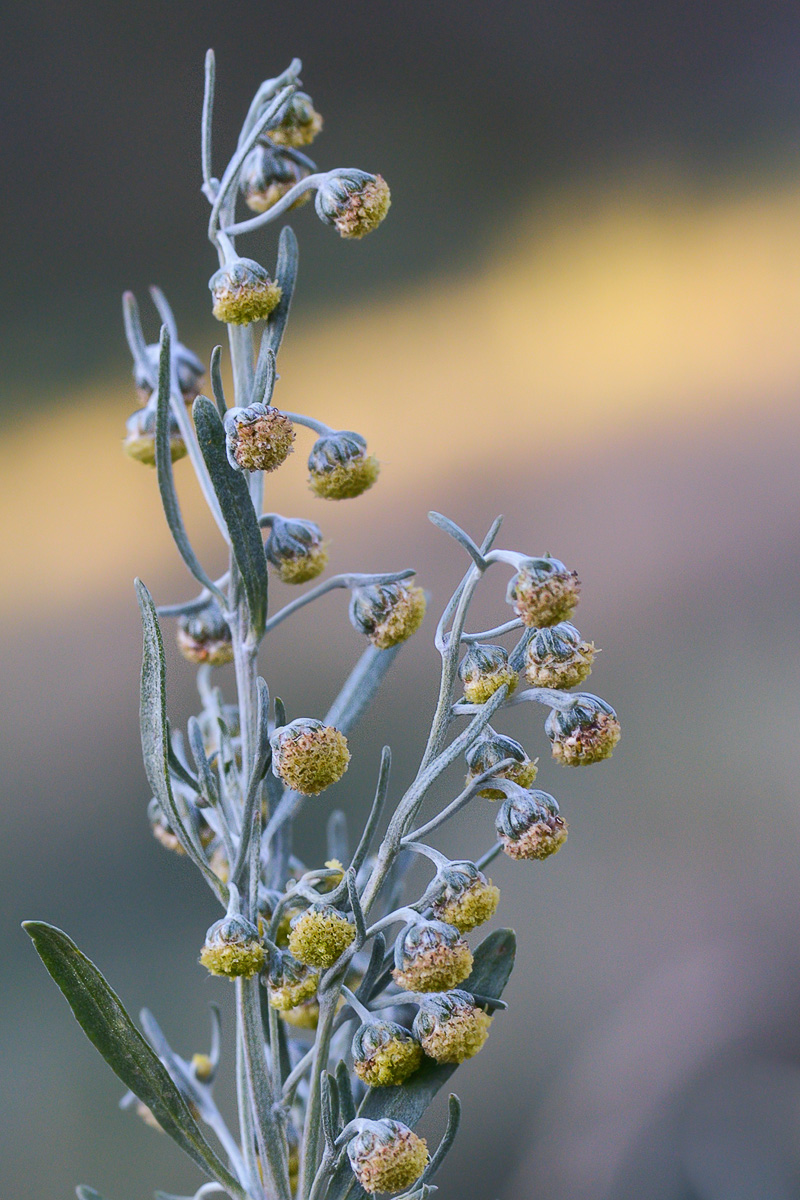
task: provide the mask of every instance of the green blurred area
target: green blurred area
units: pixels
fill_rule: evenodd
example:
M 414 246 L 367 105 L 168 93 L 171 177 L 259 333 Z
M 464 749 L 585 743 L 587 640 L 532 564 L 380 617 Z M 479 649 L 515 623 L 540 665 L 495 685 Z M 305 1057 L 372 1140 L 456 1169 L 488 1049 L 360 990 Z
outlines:
M 337 566 L 415 566 L 432 595 L 430 620 L 397 662 L 396 675 L 355 740 L 347 781 L 306 808 L 299 835 L 308 860 L 324 857 L 323 818 L 340 803 L 358 828 L 385 740 L 395 751 L 394 796 L 415 769 L 438 684 L 432 625 L 464 565 L 423 516 L 436 506 L 479 535 L 498 511 L 507 513 L 503 545 L 561 556 L 585 581 L 578 626 L 603 649 L 590 686 L 618 707 L 625 734 L 612 763 L 572 772 L 550 765 L 539 713 L 514 710 L 502 726 L 542 759 L 539 785 L 555 793 L 571 826 L 568 847 L 547 864 L 496 863 L 491 873 L 504 894 L 497 921 L 517 926 L 520 962 L 485 1051 L 458 1074 L 465 1130 L 440 1180 L 442 1195 L 524 1200 L 782 1200 L 798 1193 L 799 1057 L 797 652 L 798 593 L 797 362 L 781 358 L 760 328 L 741 387 L 712 394 L 698 349 L 667 337 L 662 372 L 680 367 L 673 408 L 663 399 L 659 363 L 620 348 L 608 374 L 642 395 L 627 417 L 592 413 L 592 359 L 577 329 L 573 355 L 590 366 L 557 401 L 531 390 L 527 421 L 501 425 L 504 396 L 491 390 L 492 337 L 485 338 L 486 416 L 456 388 L 421 397 L 420 406 L 442 406 L 470 452 L 461 466 L 441 449 L 442 470 L 420 470 L 410 441 L 386 433 L 387 493 L 332 515 Z M 23 403 L 44 405 L 129 375 L 117 314 L 118 292 L 159 280 L 179 307 L 182 326 L 209 342 L 206 279 L 213 266 L 196 179 L 200 67 L 207 43 L 218 47 L 220 141 L 228 147 L 254 84 L 298 53 L 327 125 L 318 161 L 376 167 L 391 180 L 395 203 L 383 230 L 357 247 L 345 246 L 304 213 L 298 320 L 305 350 L 331 314 L 366 315 L 385 303 L 385 322 L 414 321 L 418 285 L 468 287 L 521 213 L 531 220 L 557 195 L 579 235 L 586 189 L 613 179 L 645 191 L 668 222 L 674 195 L 707 224 L 669 226 L 678 262 L 715 242 L 718 195 L 774 197 L 797 176 L 799 12 L 788 4 L 442 4 L 178 3 L 130 8 L 44 3 L 8 19 L 2 89 L 9 116 L 4 265 L 4 408 L 20 454 Z M 17 926 L 22 917 L 45 918 L 69 930 L 135 1012 L 147 1003 L 182 1055 L 206 1048 L 208 1003 L 226 994 L 195 962 L 214 905 L 201 882 L 149 836 L 137 730 L 138 619 L 118 548 L 153 510 L 90 529 L 84 548 L 59 519 L 66 506 L 60 473 L 31 454 L 30 489 L 51 500 L 30 556 L 3 551 L 5 571 L 0 906 L 0 1068 L 4 1105 L 0 1150 L 4 1194 L 27 1200 L 70 1195 L 75 1182 L 90 1183 L 113 1200 L 192 1190 L 200 1182 L 167 1141 L 115 1106 L 122 1090 L 86 1042 Z M 271 688 L 297 713 L 320 714 L 361 645 L 338 598 L 325 599 L 318 622 L 284 626 L 264 662 Z M 620 328 L 617 290 L 628 259 L 577 235 L 551 264 L 539 247 L 546 296 L 565 296 L 595 249 L 611 330 Z M 775 239 L 733 247 L 731 278 L 760 302 L 758 262 L 781 258 L 781 231 L 793 228 L 790 186 Z M 186 594 L 187 581 L 154 529 L 152 550 L 137 567 L 163 600 Z M 457 856 L 479 853 L 491 840 L 494 808 L 472 808 L 439 843 Z M 1 493 L 10 545 L 18 546 L 29 502 L 17 461 L 4 466 L 19 495 Z M 193 711 L 191 671 L 170 653 L 170 696 L 177 722 Z M 70 578 L 36 585 L 42 555 L 77 544 Z M 731 339 L 711 310 L 697 337 L 712 363 Z M 654 313 L 670 323 L 682 298 L 653 273 Z M 792 328 L 800 317 L 788 288 L 763 302 Z M 474 622 L 504 619 L 500 580 Z M 92 465 L 71 440 L 70 479 L 89 479 Z M 526 297 L 510 244 L 508 296 Z M 634 234 L 647 249 L 664 231 L 645 222 Z M 437 799 L 448 800 L 459 780 L 454 770 Z M 440 349 L 415 330 L 431 363 Z M 435 463 L 422 418 L 418 440 Z

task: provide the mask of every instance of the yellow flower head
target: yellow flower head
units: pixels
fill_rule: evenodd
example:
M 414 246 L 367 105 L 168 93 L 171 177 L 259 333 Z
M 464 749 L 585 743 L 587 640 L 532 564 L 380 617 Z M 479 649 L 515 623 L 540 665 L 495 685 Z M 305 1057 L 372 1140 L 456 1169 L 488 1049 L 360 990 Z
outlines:
M 568 620 L 579 600 L 580 582 L 575 572 L 570 572 L 559 560 L 548 557 L 525 559 L 508 585 L 507 599 L 523 622 L 530 627 L 550 626 Z
M 339 780 L 347 769 L 350 759 L 346 737 L 336 728 L 311 719 L 300 718 L 284 726 L 275 729 L 270 737 L 273 773 L 284 781 L 287 786 L 304 795 L 316 795 Z
M 298 961 L 312 967 L 327 968 L 333 965 L 355 938 L 355 927 L 344 915 L 330 905 L 322 903 L 312 905 L 294 920 L 289 938 L 289 950 Z
M 457 989 L 444 994 L 427 996 L 423 999 L 413 1025 L 413 1032 L 420 1042 L 425 1053 L 439 1063 L 460 1063 L 478 1053 L 487 1039 L 491 1018 L 481 1009 L 476 1006 L 468 993 Z
M 353 590 L 349 611 L 351 622 L 356 629 L 368 636 L 373 645 L 380 649 L 387 649 L 406 640 L 418 630 L 425 616 L 426 600 L 423 590 L 404 581 L 396 583 L 358 587 Z
M 253 260 L 241 258 L 222 266 L 211 278 L 209 284 L 213 299 L 213 314 L 218 320 L 233 324 L 248 324 L 254 321 L 268 318 L 281 299 L 281 287 L 272 282 L 265 269 Z
M 386 1193 L 395 1194 L 407 1188 L 421 1176 L 429 1160 L 426 1142 L 406 1126 L 394 1120 L 385 1119 L 375 1122 L 364 1122 L 363 1127 L 348 1144 L 348 1158 L 357 1180 L 367 1193 Z
M 468 945 L 459 935 L 458 930 L 437 920 L 411 922 L 398 938 L 395 947 L 395 967 L 392 973 L 396 983 L 402 988 L 417 992 L 440 992 L 455 987 L 469 976 L 473 965 L 473 957 Z

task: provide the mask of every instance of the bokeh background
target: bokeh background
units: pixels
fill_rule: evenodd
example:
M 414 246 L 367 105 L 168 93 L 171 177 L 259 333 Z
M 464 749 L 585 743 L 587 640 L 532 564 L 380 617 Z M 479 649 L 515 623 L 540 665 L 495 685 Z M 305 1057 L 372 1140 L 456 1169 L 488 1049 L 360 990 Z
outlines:
M 435 506 L 479 536 L 498 512 L 507 514 L 503 545 L 561 556 L 585 581 L 577 624 L 604 649 L 590 684 L 619 709 L 625 736 L 613 761 L 590 771 L 564 772 L 549 764 L 540 713 L 515 710 L 504 727 L 542 757 L 540 784 L 557 795 L 572 829 L 566 851 L 544 864 L 496 863 L 502 918 L 522 935 L 518 966 L 486 1050 L 458 1074 L 465 1130 L 439 1180 L 442 1195 L 492 1200 L 780 1200 L 800 1195 L 800 809 L 797 792 L 800 307 L 800 11 L 792 2 L 501 2 L 175 0 L 127 5 L 41 0 L 5 13 L 3 39 L 2 400 L 0 454 L 3 664 L 0 1050 L 3 1194 L 22 1200 L 64 1197 L 82 1180 L 114 1200 L 193 1190 L 199 1180 L 172 1145 L 117 1108 L 120 1086 L 82 1036 L 17 925 L 26 916 L 61 924 L 101 966 L 133 1012 L 147 1002 L 182 1054 L 206 1046 L 208 1001 L 226 997 L 195 963 L 213 908 L 205 887 L 150 838 L 136 720 L 140 633 L 130 580 L 139 573 L 163 602 L 191 591 L 162 522 L 152 474 L 119 454 L 124 419 L 134 406 L 118 294 L 159 282 L 176 304 L 184 337 L 205 358 L 223 334 L 210 315 L 206 281 L 214 266 L 200 193 L 197 126 L 206 46 L 218 50 L 217 154 L 229 150 L 254 87 L 297 55 L 326 127 L 314 150 L 319 163 L 379 169 L 392 184 L 394 208 L 380 233 L 351 246 L 302 209 L 292 221 L 301 241 L 301 281 L 282 359 L 278 401 L 363 431 L 385 464 L 380 486 L 353 505 L 327 506 L 307 495 L 299 452 L 277 479 L 282 511 L 319 520 L 333 540 L 336 569 L 417 567 L 435 608 L 443 605 L 464 564 L 424 517 Z M 308 858 L 323 854 L 319 828 L 335 802 L 361 813 L 384 740 L 396 750 L 395 792 L 412 772 L 434 701 L 433 620 L 398 660 L 394 680 L 357 737 L 346 788 L 307 807 Z M 321 605 L 318 622 L 283 626 L 264 659 L 265 674 L 292 711 L 319 715 L 360 647 L 338 594 Z M 441 844 L 459 856 L 479 853 L 492 837 L 489 805 L 466 815 Z M 210 564 L 220 557 L 185 468 L 180 480 L 190 528 Z M 192 672 L 172 654 L 169 689 L 178 720 L 192 712 Z M 491 622 L 506 612 L 499 579 L 480 610 Z M 261 233 L 251 251 L 270 262 L 275 240 Z

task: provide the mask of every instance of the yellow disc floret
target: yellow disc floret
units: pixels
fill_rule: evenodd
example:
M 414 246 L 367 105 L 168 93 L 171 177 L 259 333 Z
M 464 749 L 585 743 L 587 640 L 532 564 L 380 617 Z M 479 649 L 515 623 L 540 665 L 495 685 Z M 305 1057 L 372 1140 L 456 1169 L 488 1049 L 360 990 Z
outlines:
M 294 920 L 289 938 L 289 950 L 298 961 L 312 967 L 325 968 L 332 966 L 355 938 L 355 928 L 345 916 L 329 905 L 314 904 Z

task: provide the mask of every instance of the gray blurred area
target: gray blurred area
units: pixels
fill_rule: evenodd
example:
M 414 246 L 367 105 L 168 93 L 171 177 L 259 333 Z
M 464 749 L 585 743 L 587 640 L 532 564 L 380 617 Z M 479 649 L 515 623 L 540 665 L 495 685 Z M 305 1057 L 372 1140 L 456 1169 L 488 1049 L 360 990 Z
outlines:
M 314 516 L 333 534 L 337 569 L 416 567 L 431 596 L 431 617 L 398 659 L 393 680 L 353 741 L 353 766 L 338 789 L 306 805 L 300 836 L 308 859 L 323 858 L 322 820 L 338 803 L 356 826 L 370 798 L 382 744 L 393 746 L 395 798 L 416 767 L 438 683 L 433 624 L 464 564 L 423 517 L 434 506 L 479 536 L 498 512 L 507 513 L 502 544 L 561 556 L 584 580 L 577 624 L 602 650 L 589 685 L 618 708 L 624 735 L 611 763 L 570 772 L 550 764 L 540 711 L 512 710 L 502 726 L 541 758 L 539 784 L 556 795 L 571 829 L 564 852 L 541 865 L 498 861 L 491 871 L 503 894 L 497 920 L 520 934 L 518 965 L 484 1051 L 455 1077 L 465 1110 L 462 1135 L 438 1181 L 444 1200 L 794 1200 L 800 1193 L 800 807 L 798 793 L 799 361 L 772 375 L 770 339 L 752 349 L 763 368 L 721 400 L 688 365 L 685 394 L 646 420 L 658 382 L 641 390 L 641 413 L 584 436 L 587 393 L 547 400 L 531 385 L 525 427 L 494 432 L 507 396 L 492 389 L 492 336 L 475 337 L 489 347 L 485 413 L 471 406 L 472 456 L 421 475 L 405 439 L 383 445 L 389 494 Z M 121 392 L 130 370 L 116 319 L 119 291 L 160 280 L 204 349 L 212 344 L 205 283 L 213 265 L 196 183 L 201 60 L 209 43 L 219 50 L 219 137 L 228 146 L 254 84 L 298 52 L 306 62 L 305 81 L 329 121 L 318 161 L 373 166 L 390 178 L 395 202 L 384 230 L 351 250 L 305 219 L 297 319 L 301 347 L 331 312 L 357 320 L 388 298 L 386 333 L 402 318 L 414 332 L 416 288 L 468 284 L 512 223 L 593 180 L 643 178 L 669 218 L 674 179 L 714 230 L 714 195 L 757 187 L 769 198 L 798 175 L 800 13 L 791 3 L 462 3 L 328 4 L 201 0 L 114 7 L 44 0 L 6 17 L 0 92 L 6 113 L 3 323 L 3 416 L 14 448 L 31 412 L 55 412 L 64 388 L 100 401 L 109 380 Z M 32 490 L 51 504 L 28 557 L 4 546 L 0 847 L 0 1177 L 8 1200 L 58 1200 L 84 1181 L 114 1200 L 193 1191 L 200 1179 L 171 1143 L 116 1106 L 122 1089 L 82 1035 L 18 926 L 23 917 L 44 918 L 68 930 L 135 1013 L 146 1003 L 182 1055 L 207 1047 L 209 1001 L 228 1002 L 195 960 L 216 906 L 189 866 L 160 848 L 148 832 L 137 723 L 140 634 L 136 606 L 115 550 L 151 520 L 153 548 L 134 564 L 160 601 L 187 595 L 190 586 L 147 506 L 111 528 L 98 513 L 70 577 L 30 587 L 43 554 L 58 562 L 65 472 L 40 463 L 27 445 L 31 469 L 0 459 L 17 493 L 0 492 L 9 548 L 18 546 Z M 264 659 L 263 672 L 294 713 L 320 714 L 361 646 L 336 595 L 319 608 L 319 622 L 283 626 Z M 458 856 L 480 853 L 492 840 L 493 805 L 472 807 L 438 842 Z M 796 197 L 790 186 L 781 209 L 785 242 L 740 246 L 756 260 L 793 261 Z M 192 671 L 170 650 L 169 697 L 177 723 L 193 712 Z M 466 420 L 456 386 L 428 397 L 461 430 Z M 474 624 L 504 617 L 503 580 L 496 581 Z M 800 326 L 800 289 L 780 294 L 782 321 Z M 70 442 L 69 474 L 77 489 L 93 467 Z M 691 354 L 675 339 L 664 354 L 664 371 Z M 443 1128 L 444 1099 L 425 1121 L 431 1141 Z M 659 311 L 668 330 L 676 299 L 665 287 Z M 93 563 L 105 545 L 110 564 L 101 586 Z M 716 310 L 701 332 L 715 358 Z M 503 453 L 481 451 L 488 426 Z M 437 798 L 447 800 L 460 780 L 454 770 Z M 608 254 L 609 291 L 622 265 Z M 531 309 L 531 335 L 547 313 Z

